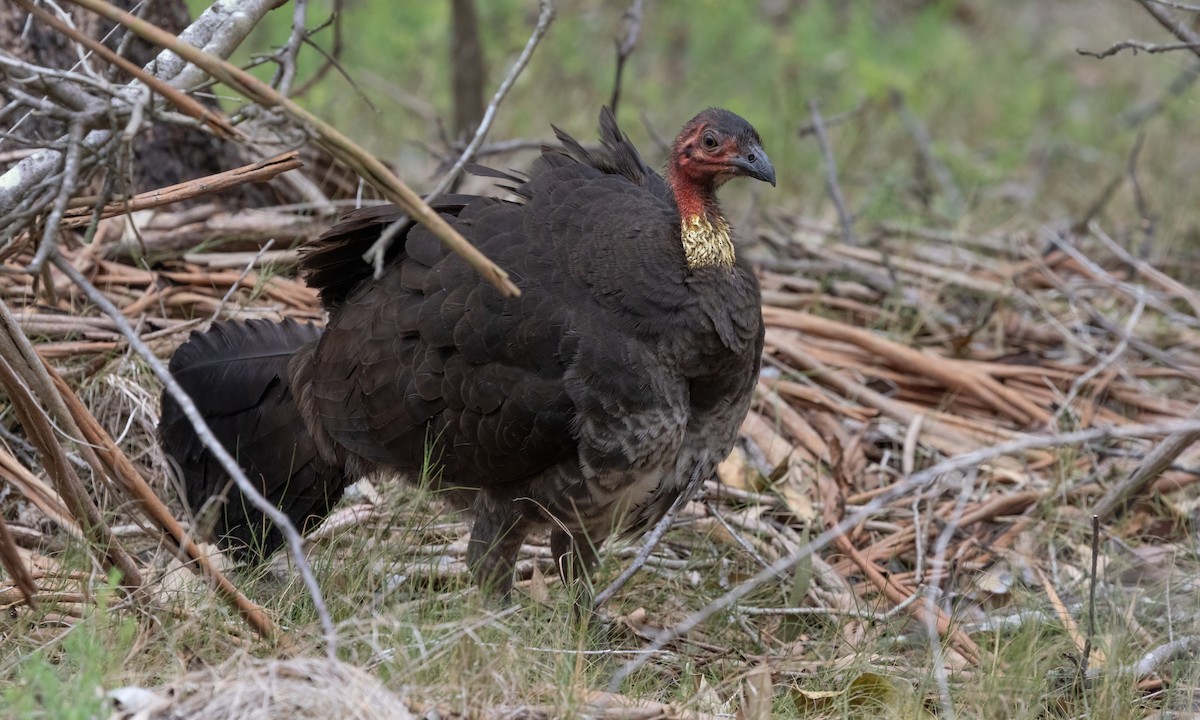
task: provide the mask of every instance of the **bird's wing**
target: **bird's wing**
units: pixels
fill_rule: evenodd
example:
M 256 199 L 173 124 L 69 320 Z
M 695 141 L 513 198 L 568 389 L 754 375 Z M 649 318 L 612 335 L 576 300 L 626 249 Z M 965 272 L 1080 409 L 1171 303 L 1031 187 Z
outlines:
M 462 208 L 454 227 L 511 274 L 523 295 L 507 299 L 423 228 L 413 228 L 407 235 L 402 253 L 381 279 L 360 289 L 333 313 L 315 357 L 313 396 L 323 425 L 338 443 L 367 460 L 409 471 L 420 471 L 432 448 L 444 467 L 446 483 L 477 487 L 526 479 L 578 454 L 579 392 L 569 392 L 567 377 L 578 359 L 581 343 L 593 345 L 585 375 L 574 374 L 572 382 L 599 387 L 612 385 L 614 394 L 606 409 L 603 396 L 591 399 L 607 412 L 622 404 L 651 414 L 658 390 L 636 376 L 656 361 L 637 345 L 655 334 L 655 318 L 681 302 L 683 261 L 674 206 L 622 177 L 576 162 L 539 172 L 521 187 L 527 198 L 523 205 L 481 198 Z M 625 360 L 635 356 L 644 364 L 632 368 Z M 632 374 L 632 378 L 616 385 L 613 379 Z

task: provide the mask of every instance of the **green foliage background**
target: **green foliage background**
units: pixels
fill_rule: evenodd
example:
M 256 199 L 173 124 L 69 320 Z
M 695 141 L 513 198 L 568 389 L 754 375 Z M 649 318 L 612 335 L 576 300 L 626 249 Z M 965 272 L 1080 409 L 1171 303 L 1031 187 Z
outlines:
M 966 215 L 931 202 L 944 220 L 984 228 L 1057 219 L 1088 207 L 1111 175 L 1122 172 L 1139 129 L 1146 130 L 1142 178 L 1161 212 L 1168 241 L 1192 235 L 1196 220 L 1185 182 L 1196 166 L 1194 100 L 1183 94 L 1143 128 L 1131 127 L 1124 114 L 1163 92 L 1174 75 L 1193 61 L 1186 55 L 1122 55 L 1102 61 L 1079 55 L 1076 48 L 1099 50 L 1127 36 L 1169 41 L 1135 4 L 1116 0 L 1021 0 L 992 4 L 977 0 L 762 0 L 649 0 L 637 49 L 628 63 L 620 108 L 624 128 L 655 162 L 662 159 L 648 128 L 667 140 L 680 124 L 705 105 L 722 105 L 743 114 L 757 126 L 778 169 L 780 189 L 770 203 L 805 213 L 827 212 L 820 158 L 815 139 L 796 134 L 810 119 L 809 102 L 816 100 L 827 118 L 866 104 L 854 120 L 831 131 L 848 201 L 861 220 L 902 220 L 927 213 L 913 136 L 890 106 L 889 95 L 898 90 L 934 139 L 934 148 L 969 201 Z M 360 89 L 333 73 L 304 98 L 305 103 L 408 172 L 409 182 L 422 187 L 436 169 L 421 144 L 439 145 L 439 127 L 413 108 L 445 118 L 450 117 L 450 2 L 445 1 L 348 0 L 341 19 L 345 42 L 341 65 Z M 491 138 L 549 138 L 551 122 L 582 138 L 594 137 L 596 111 L 610 96 L 614 72 L 614 40 L 621 35 L 627 1 L 557 0 L 557 20 L 499 113 Z M 533 0 L 483 0 L 477 3 L 491 89 L 497 85 L 528 38 L 539 8 Z M 251 39 L 252 52 L 267 52 L 287 38 L 292 14 L 285 7 Z M 310 2 L 308 25 L 315 26 L 330 15 L 328 0 Z M 302 78 L 321 61 L 316 52 L 304 51 Z M 332 34 L 327 28 L 313 39 L 328 48 Z M 1114 208 L 1118 216 L 1134 211 L 1119 198 Z

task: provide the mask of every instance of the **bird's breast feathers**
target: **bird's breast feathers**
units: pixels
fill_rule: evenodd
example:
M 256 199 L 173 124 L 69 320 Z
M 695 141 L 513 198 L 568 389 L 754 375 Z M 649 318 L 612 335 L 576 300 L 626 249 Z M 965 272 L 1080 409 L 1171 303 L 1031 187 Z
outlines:
M 712 221 L 706 215 L 698 214 L 683 218 L 681 222 L 681 239 L 689 269 L 715 266 L 728 268 L 733 266 L 735 259 L 735 253 L 728 223 L 721 216 Z

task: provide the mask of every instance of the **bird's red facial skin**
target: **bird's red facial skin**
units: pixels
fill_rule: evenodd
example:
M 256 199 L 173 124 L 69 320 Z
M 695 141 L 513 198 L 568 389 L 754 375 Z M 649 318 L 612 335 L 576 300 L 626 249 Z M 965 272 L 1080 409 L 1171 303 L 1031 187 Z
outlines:
M 702 124 L 691 133 L 678 139 L 672 153 L 667 174 L 668 181 L 672 188 L 681 218 L 711 215 L 715 210 L 715 191 L 730 168 L 727 158 L 736 155 L 738 148 L 737 138 L 723 137 Z M 716 143 L 709 147 L 709 141 Z

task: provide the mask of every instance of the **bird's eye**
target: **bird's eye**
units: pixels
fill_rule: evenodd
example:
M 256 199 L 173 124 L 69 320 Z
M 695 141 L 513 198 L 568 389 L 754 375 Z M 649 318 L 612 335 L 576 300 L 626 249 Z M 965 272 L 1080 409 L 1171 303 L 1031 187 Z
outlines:
M 717 142 L 715 138 L 712 134 L 706 134 L 703 139 L 704 146 L 709 149 L 713 149 L 717 146 Z

